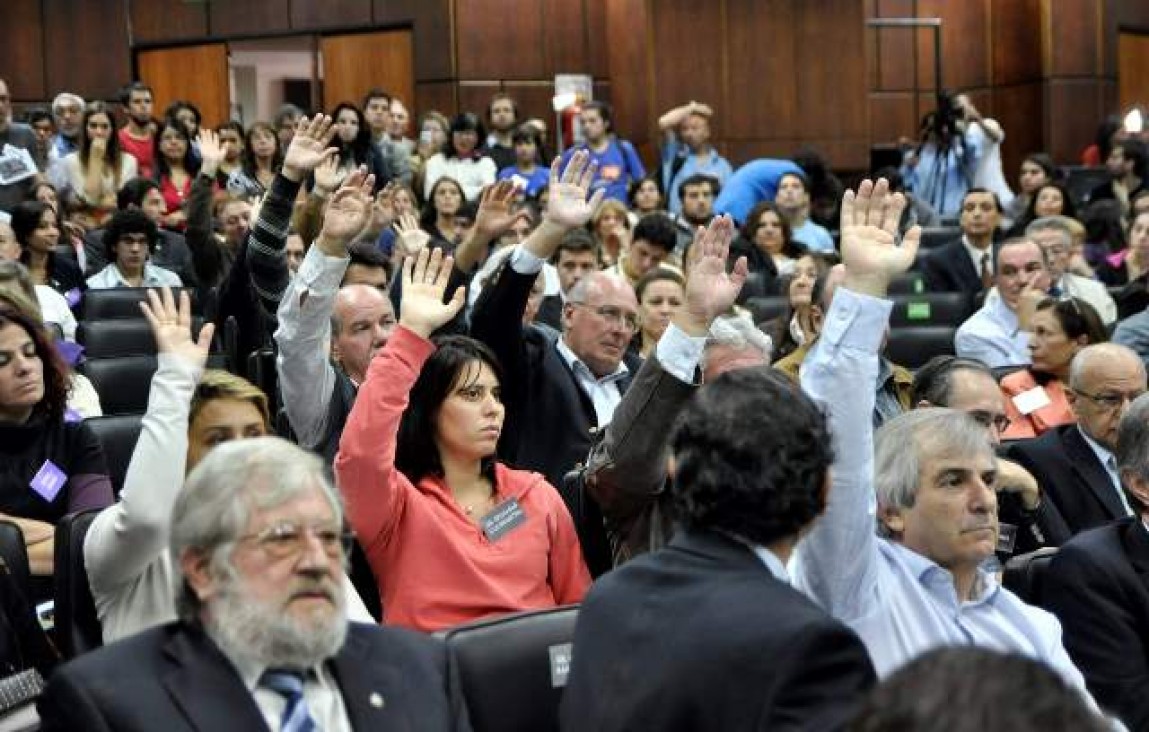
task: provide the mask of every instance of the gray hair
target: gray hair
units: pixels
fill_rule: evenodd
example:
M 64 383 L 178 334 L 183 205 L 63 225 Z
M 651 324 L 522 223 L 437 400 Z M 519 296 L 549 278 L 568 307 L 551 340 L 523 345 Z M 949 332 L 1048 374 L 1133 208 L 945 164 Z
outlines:
M 1142 395 L 1132 402 L 1119 422 L 1116 448 L 1114 453 L 1118 469 L 1123 472 L 1127 471 L 1143 479 L 1149 480 L 1149 393 Z
M 1047 216 L 1037 218 L 1026 227 L 1025 234 L 1028 237 L 1038 232 L 1045 231 L 1053 231 L 1062 234 L 1064 243 L 1066 247 L 1072 246 L 1073 238 L 1073 233 L 1065 218 L 1061 216 Z
M 78 95 L 70 92 L 61 92 L 54 97 L 51 107 L 53 114 L 58 112 L 58 108 L 69 102 L 73 102 L 83 110 L 86 105 L 85 100 Z
M 169 546 L 175 569 L 175 600 L 177 613 L 184 621 L 198 618 L 202 604 L 180 571 L 180 559 L 187 551 L 197 551 L 208 557 L 212 571 L 223 577 L 232 572 L 231 555 L 235 543 L 245 530 L 253 512 L 278 507 L 299 496 L 319 488 L 331 506 L 336 522 L 341 525 L 343 521 L 342 503 L 326 474 L 319 457 L 282 438 L 270 436 L 231 441 L 214 448 L 192 471 L 178 496 L 172 513 Z
M 920 482 L 920 472 L 922 464 L 928 456 L 942 454 L 957 456 L 970 456 L 994 452 L 985 428 L 964 412 L 947 408 L 927 407 L 904 413 L 885 423 L 876 433 L 874 448 L 875 456 L 874 479 L 876 495 L 879 508 L 909 509 L 914 505 Z M 884 526 L 879 519 L 879 533 L 885 533 Z
M 1110 342 L 1090 344 L 1079 351 L 1074 357 L 1070 364 L 1069 382 L 1070 388 L 1076 391 L 1081 390 L 1084 373 L 1094 359 L 1103 359 L 1126 358 L 1141 365 L 1142 370 L 1144 370 L 1144 363 L 1135 351 L 1125 346 Z
M 705 370 L 706 354 L 709 349 L 716 346 L 725 346 L 735 350 L 753 348 L 760 352 L 767 363 L 771 362 L 773 345 L 771 337 L 756 327 L 751 317 L 747 314 L 721 315 L 713 321 L 705 345 L 700 366 Z

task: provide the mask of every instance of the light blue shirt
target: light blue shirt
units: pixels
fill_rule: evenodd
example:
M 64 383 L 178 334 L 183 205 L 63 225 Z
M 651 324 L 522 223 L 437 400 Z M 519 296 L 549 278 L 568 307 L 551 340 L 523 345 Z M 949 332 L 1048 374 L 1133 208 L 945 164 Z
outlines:
M 1124 508 L 1126 517 L 1135 515 L 1129 504 L 1123 488 L 1113 453 L 1099 443 L 1086 433 L 1078 423 L 1077 430 L 1105 470 L 1116 493 L 1120 502 Z
M 940 646 L 968 645 L 1006 652 L 1018 653 L 1047 663 L 1084 694 L 1084 680 L 1063 647 L 1060 624 L 1052 614 L 1026 604 L 1009 591 L 999 586 L 994 575 L 980 569 L 973 593 L 976 599 L 963 601 L 957 597 L 952 575 L 933 561 L 876 534 L 872 414 L 880 351 L 892 303 L 838 288 L 821 334 L 800 371 L 802 388 L 828 411 L 834 442 L 833 483 L 825 513 L 799 545 L 792 569 L 796 586 L 857 633 L 868 650 L 879 677 L 884 677 L 923 653 Z
M 944 155 L 934 143 L 926 143 L 918 152 L 918 162 L 913 168 L 903 167 L 901 171 L 906 190 L 930 204 L 942 216 L 955 216 L 961 213 L 962 200 L 969 188 L 979 161 L 984 153 L 985 138 L 966 133 L 964 146 L 960 137 L 955 136 L 949 149 Z
M 801 226 L 792 228 L 791 239 L 804 245 L 808 251 L 832 254 L 836 252 L 832 236 L 827 229 L 808 218 Z
M 1000 297 L 987 297 L 986 304 L 960 326 L 955 336 L 955 351 L 958 356 L 977 360 L 992 368 L 1016 365 L 1027 365 L 1032 362 L 1028 347 L 1029 341 L 1028 333 L 1021 330 L 1017 316 Z
M 87 284 L 90 289 L 130 288 L 135 286 L 127 281 L 115 263 L 110 263 L 106 267 L 87 279 Z M 166 269 L 154 265 L 149 262 L 144 265 L 143 275 L 140 287 L 182 287 L 183 283 L 178 275 Z
M 677 136 L 672 134 L 668 136 L 662 152 L 662 165 L 661 176 L 668 199 L 668 210 L 675 214 L 681 214 L 681 201 L 678 190 L 680 183 L 695 174 L 703 174 L 715 178 L 719 183 L 719 188 L 723 187 L 733 173 L 730 163 L 712 148 L 701 158 L 688 149 Z M 675 160 L 679 155 L 684 156 L 683 165 L 671 179 L 670 175 Z

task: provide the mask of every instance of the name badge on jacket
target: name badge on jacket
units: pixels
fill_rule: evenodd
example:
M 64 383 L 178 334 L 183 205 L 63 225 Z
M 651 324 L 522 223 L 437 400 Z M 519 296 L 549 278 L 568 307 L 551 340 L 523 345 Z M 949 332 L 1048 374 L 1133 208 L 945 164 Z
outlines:
M 517 499 L 511 498 L 497 506 L 480 520 L 481 529 L 490 542 L 495 542 L 511 531 L 519 526 L 526 520 L 526 516 Z

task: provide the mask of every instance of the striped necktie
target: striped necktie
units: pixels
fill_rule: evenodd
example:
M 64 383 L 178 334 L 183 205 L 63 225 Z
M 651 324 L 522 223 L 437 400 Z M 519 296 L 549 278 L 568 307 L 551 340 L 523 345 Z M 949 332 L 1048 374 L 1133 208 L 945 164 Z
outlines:
M 286 703 L 279 732 L 315 732 L 317 727 L 307 707 L 303 694 L 304 682 L 302 672 L 285 669 L 269 669 L 260 677 L 259 685 L 277 692 L 285 699 Z

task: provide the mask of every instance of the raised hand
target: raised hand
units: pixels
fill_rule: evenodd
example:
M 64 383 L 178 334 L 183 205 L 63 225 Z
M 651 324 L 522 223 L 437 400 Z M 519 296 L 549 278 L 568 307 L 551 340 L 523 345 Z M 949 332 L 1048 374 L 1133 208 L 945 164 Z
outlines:
M 392 181 L 376 194 L 373 201 L 368 229 L 376 235 L 393 223 L 395 219 L 394 196 L 398 186 Z
M 206 323 L 202 326 L 197 340 L 193 340 L 191 327 L 192 321 L 190 300 L 187 291 L 181 291 L 178 306 L 169 288 L 165 287 L 159 292 L 151 288 L 147 293 L 148 302 L 141 302 L 140 305 L 145 317 L 151 326 L 157 345 L 158 352 L 174 354 L 200 367 L 206 364 L 214 331 L 214 324 Z
M 342 186 L 332 197 L 325 212 L 319 239 L 328 244 L 333 243 L 345 249 L 347 243 L 354 239 L 365 227 L 371 213 L 374 176 L 367 174 L 363 166 L 348 175 Z
M 482 190 L 474 226 L 475 232 L 487 242 L 495 240 L 508 231 L 518 218 L 525 214 L 512 212 L 512 207 L 518 192 L 514 183 L 510 179 L 500 181 Z
M 396 244 L 400 255 L 404 257 L 414 256 L 426 248 L 430 240 L 430 235 L 420 227 L 417 219 L 414 214 L 408 213 L 401 216 L 398 222 L 394 226 L 397 235 Z
M 323 160 L 314 170 L 314 190 L 324 195 L 328 195 L 339 188 L 347 174 L 345 170 L 341 169 L 338 156 L 332 155 Z
M 844 195 L 841 208 L 841 254 L 846 270 L 845 283 L 850 290 L 884 298 L 890 279 L 912 267 L 921 238 L 921 228 L 915 225 L 906 234 L 900 247 L 896 242 L 899 221 L 906 204 L 905 196 L 900 193 L 890 194 L 888 182 L 883 177 L 876 185 L 867 179 L 862 182 L 857 191 L 849 190 Z
M 408 257 L 403 263 L 403 293 L 400 312 L 400 324 L 424 338 L 429 338 L 434 331 L 447 323 L 459 313 L 465 301 L 465 293 L 462 287 L 457 288 L 448 302 L 444 303 L 444 295 L 454 263 L 453 258 L 449 256 L 444 257 L 441 249 L 428 250 L 424 248 L 414 257 Z
M 209 176 L 214 176 L 225 157 L 225 151 L 216 132 L 209 129 L 201 129 L 197 137 L 201 161 L 200 173 Z
M 544 218 L 546 222 L 567 229 L 572 229 L 586 224 L 597 209 L 604 195 L 604 189 L 597 190 L 588 201 L 587 195 L 597 171 L 597 165 L 591 161 L 588 152 L 580 150 L 572 156 L 565 170 L 560 173 L 561 158 L 556 158 L 551 165 L 548 203 Z
M 303 117 L 297 122 L 294 136 L 285 154 L 282 171 L 285 176 L 294 181 L 301 181 L 321 164 L 325 160 L 336 155 L 339 150 L 329 145 L 336 132 L 331 117 L 321 114 L 310 119 Z
M 748 275 L 748 265 L 745 257 L 739 257 L 729 274 L 726 270 L 730 243 L 734 237 L 735 229 L 732 219 L 727 214 L 713 219 L 705 229 L 700 227 L 696 232 L 691 249 L 691 264 L 688 271 L 684 306 L 675 319 L 675 324 L 690 335 L 698 336 L 705 335 L 714 319 L 726 312 L 732 307 Z

